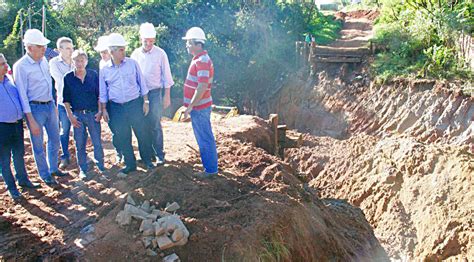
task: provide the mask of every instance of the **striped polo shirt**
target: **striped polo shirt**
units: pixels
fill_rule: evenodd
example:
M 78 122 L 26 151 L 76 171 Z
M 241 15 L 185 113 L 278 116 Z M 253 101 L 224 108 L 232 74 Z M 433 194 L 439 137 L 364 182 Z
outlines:
M 207 51 L 203 51 L 194 57 L 189 67 L 187 77 L 184 84 L 184 106 L 188 107 L 197 88 L 199 83 L 207 83 L 209 84 L 200 101 L 192 108 L 198 110 L 204 109 L 212 105 L 212 100 L 211 91 L 214 73 L 214 69 L 212 61 L 208 55 Z

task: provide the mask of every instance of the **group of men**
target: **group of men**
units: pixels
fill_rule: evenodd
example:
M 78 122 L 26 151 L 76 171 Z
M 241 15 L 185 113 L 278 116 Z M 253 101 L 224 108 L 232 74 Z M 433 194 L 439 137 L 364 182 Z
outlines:
M 23 119 L 26 119 L 37 169 L 40 177 L 49 187 L 59 184 L 55 178 L 69 175 L 59 170 L 67 168 L 70 164 L 69 139 L 72 126 L 80 179 L 87 178 L 89 170 L 86 151 L 86 143 L 89 135 L 94 148 L 94 158 L 99 174 L 105 175 L 104 155 L 101 138 L 101 119 L 107 122 L 113 134 L 112 142 L 117 152 L 116 162 L 124 162 L 125 166 L 120 172 L 127 174 L 137 170 L 137 163 L 132 145 L 132 129 L 137 139 L 140 157 L 147 171 L 165 163 L 165 154 L 163 148 L 163 133 L 161 123 L 162 111 L 170 106 L 170 89 L 174 84 L 166 51 L 155 45 L 156 33 L 153 23 L 145 23 L 140 26 L 141 47 L 134 50 L 130 58 L 126 57 L 127 43 L 122 35 L 115 33 L 99 38 L 95 50 L 100 53 L 101 59 L 98 72 L 87 67 L 88 56 L 83 50 L 74 50 L 73 40 L 63 36 L 56 41 L 59 55 L 48 62 L 45 56 L 46 47 L 50 41 L 37 29 L 27 30 L 24 36 L 26 54 L 13 65 L 13 79 L 7 74 L 8 66 L 6 58 L 0 53 L 0 103 L 4 109 L 0 113 L 0 164 L 2 175 L 10 195 L 14 200 L 22 197 L 17 185 L 24 188 L 35 188 L 41 186 L 29 180 L 24 161 Z M 199 147 L 204 170 L 195 175 L 204 178 L 214 177 L 218 173 L 216 145 L 210 119 L 212 101 L 211 92 L 214 70 L 212 61 L 204 47 L 207 38 L 202 28 L 194 27 L 188 30 L 185 37 L 187 52 L 193 56 L 184 85 L 184 120 L 191 118 L 193 130 Z M 44 148 L 44 130 L 47 134 L 47 160 Z M 12 157 L 16 175 L 16 182 L 10 167 Z M 59 158 L 59 146 L 63 152 Z

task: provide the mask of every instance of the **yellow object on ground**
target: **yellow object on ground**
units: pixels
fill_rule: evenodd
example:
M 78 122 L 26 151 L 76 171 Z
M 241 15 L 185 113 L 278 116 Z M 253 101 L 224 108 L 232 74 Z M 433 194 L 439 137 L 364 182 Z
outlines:
M 229 111 L 224 117 L 224 118 L 228 118 L 240 115 L 237 107 L 233 107 L 219 106 L 213 105 L 212 107 L 213 111 Z M 182 106 L 176 111 L 172 120 L 174 121 L 172 122 L 177 122 L 182 121 L 186 107 Z

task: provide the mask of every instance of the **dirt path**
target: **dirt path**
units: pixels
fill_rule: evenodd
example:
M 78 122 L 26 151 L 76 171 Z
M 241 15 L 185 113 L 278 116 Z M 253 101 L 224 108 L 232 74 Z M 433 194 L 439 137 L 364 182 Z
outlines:
M 344 15 L 340 14 L 335 16 L 344 16 L 344 24 L 342 29 L 340 32 L 340 38 L 328 46 L 334 47 L 341 48 L 363 48 L 368 47 L 369 41 L 373 35 L 373 18 L 374 16 L 371 11 L 370 13 L 366 14 L 366 11 L 353 11 L 355 12 L 344 13 Z

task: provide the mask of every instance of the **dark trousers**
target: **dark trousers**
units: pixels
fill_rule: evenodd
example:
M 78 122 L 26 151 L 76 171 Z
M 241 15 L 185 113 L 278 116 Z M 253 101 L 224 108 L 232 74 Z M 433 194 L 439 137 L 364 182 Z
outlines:
M 112 133 L 112 143 L 116 151 L 117 155 L 121 157 L 123 154 L 122 155 L 122 151 L 119 147 L 119 143 L 117 138 L 115 134 L 116 134 L 115 128 L 113 125 L 112 121 L 109 121 L 108 124 L 110 129 Z M 107 110 L 110 114 L 110 104 L 112 103 L 108 103 L 107 106 Z
M 142 159 L 146 164 L 151 163 L 152 150 L 150 137 L 147 131 L 145 117 L 143 110 L 143 97 L 138 98 L 123 104 L 120 104 L 112 102 L 109 103 L 110 109 L 109 113 L 111 125 L 114 127 L 112 131 L 114 132 L 114 140 L 116 137 L 117 146 L 122 152 L 124 157 L 125 163 L 128 168 L 136 168 L 136 160 L 132 145 L 132 129 L 135 134 L 138 141 L 140 155 Z
M 2 176 L 6 184 L 9 191 L 16 191 L 17 189 L 10 165 L 11 164 L 12 154 L 16 174 L 16 178 L 19 184 L 24 184 L 29 181 L 27 175 L 25 167 L 24 156 L 25 151 L 24 146 L 24 140 L 23 121 L 21 120 L 16 123 L 0 123 L 0 166 L 2 170 Z
M 150 90 L 148 95 L 150 103 L 150 111 L 146 117 L 147 121 L 147 126 L 149 130 L 150 137 L 152 144 L 152 148 L 153 152 L 152 153 L 157 156 L 160 160 L 164 161 L 165 155 L 163 149 L 164 145 L 163 140 L 163 132 L 161 122 L 163 111 L 163 105 L 162 88 Z

